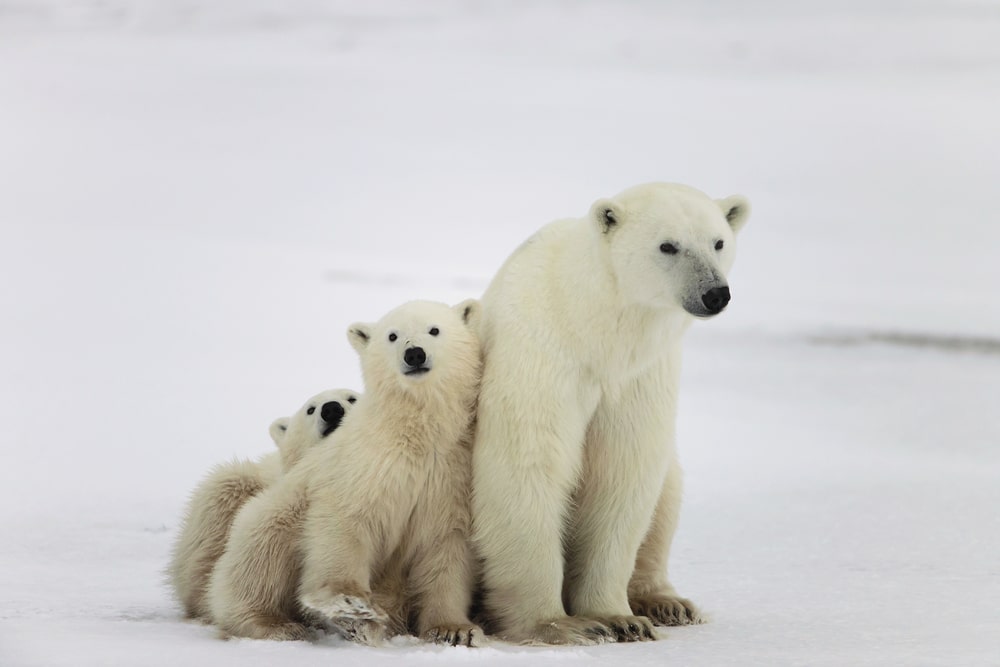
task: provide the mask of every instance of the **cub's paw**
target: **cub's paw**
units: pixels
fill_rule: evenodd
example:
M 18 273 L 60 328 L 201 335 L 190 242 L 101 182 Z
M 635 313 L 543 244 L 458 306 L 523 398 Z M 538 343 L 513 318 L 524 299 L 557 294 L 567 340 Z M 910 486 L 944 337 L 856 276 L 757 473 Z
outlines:
M 247 620 L 235 627 L 220 628 L 220 637 L 224 639 L 235 637 L 277 641 L 298 641 L 314 639 L 314 633 L 304 625 L 296 622 L 270 617 L 256 617 Z
M 372 602 L 367 595 L 339 593 L 333 594 L 324 592 L 324 593 L 304 595 L 300 601 L 303 606 L 328 620 L 336 622 L 351 621 L 374 621 L 385 624 L 388 620 L 388 615 Z
M 653 623 L 645 616 L 635 615 L 637 616 L 619 616 L 603 617 L 599 619 L 611 629 L 618 642 L 652 641 L 657 639 L 654 632 Z
M 540 623 L 524 632 L 510 632 L 502 633 L 505 639 L 526 644 L 561 645 L 593 645 L 616 642 L 616 636 L 613 630 L 599 620 L 589 618 L 565 616 Z
M 479 647 L 486 643 L 486 636 L 480 627 L 470 623 L 450 625 L 446 624 L 435 626 L 424 632 L 421 636 L 426 641 L 453 646 Z
M 379 621 L 367 620 L 349 620 L 343 619 L 336 622 L 334 628 L 348 640 L 370 646 L 380 646 L 384 644 L 390 635 L 385 625 Z
M 655 593 L 629 599 L 631 610 L 637 615 L 646 616 L 656 625 L 669 626 L 679 626 L 704 623 L 703 617 L 697 607 L 689 600 L 674 595 L 660 594 Z

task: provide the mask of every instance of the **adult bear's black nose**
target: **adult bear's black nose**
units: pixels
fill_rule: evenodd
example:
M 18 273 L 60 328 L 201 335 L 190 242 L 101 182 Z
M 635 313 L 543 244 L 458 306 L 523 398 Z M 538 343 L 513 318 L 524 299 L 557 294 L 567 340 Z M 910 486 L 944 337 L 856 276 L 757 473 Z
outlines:
M 321 416 L 327 424 L 337 425 L 343 417 L 345 413 L 343 406 L 338 401 L 332 401 L 323 404 L 321 408 Z
M 410 347 L 404 353 L 404 362 L 411 367 L 418 367 L 423 365 L 426 361 L 426 352 L 420 347 Z
M 727 305 L 731 298 L 730 291 L 728 286 L 716 287 L 709 290 L 702 296 L 702 302 L 711 314 L 716 314 L 722 311 Z

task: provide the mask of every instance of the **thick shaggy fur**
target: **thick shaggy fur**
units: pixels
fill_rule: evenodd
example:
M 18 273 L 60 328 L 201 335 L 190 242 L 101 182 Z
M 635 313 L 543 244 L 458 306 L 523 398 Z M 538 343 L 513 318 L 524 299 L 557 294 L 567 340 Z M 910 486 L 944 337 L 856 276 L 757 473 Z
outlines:
M 322 416 L 322 405 L 331 402 L 339 403 L 345 412 L 351 410 L 359 394 L 350 390 L 338 389 L 323 392 L 309 399 L 295 415 L 274 420 L 269 433 L 280 451 L 267 454 L 255 461 L 237 460 L 215 466 L 193 491 L 173 551 L 168 571 L 169 582 L 187 617 L 209 620 L 206 592 L 211 572 L 223 552 L 236 514 L 248 500 L 272 484 L 301 458 L 307 450 L 322 442 L 325 433 L 336 426 L 327 422 Z
M 367 394 L 335 435 L 333 448 L 310 451 L 297 467 L 272 488 L 251 501 L 237 518 L 228 547 L 213 576 L 210 592 L 212 615 L 224 632 L 238 636 L 279 639 L 306 638 L 309 623 L 320 623 L 362 642 L 377 643 L 389 635 L 410 630 L 430 640 L 469 645 L 479 644 L 483 632 L 467 618 L 473 583 L 473 559 L 469 543 L 470 520 L 471 436 L 481 369 L 480 344 L 469 325 L 478 313 L 478 302 L 468 300 L 452 309 L 442 304 L 414 302 L 399 307 L 374 325 L 356 324 L 349 329 L 348 338 L 361 357 Z M 420 365 L 429 371 L 412 373 L 410 350 L 420 347 L 425 356 Z
M 511 641 L 570 644 L 654 638 L 651 623 L 667 625 L 696 622 L 700 616 L 693 604 L 677 596 L 665 570 L 679 510 L 682 481 L 673 438 L 683 335 L 694 316 L 711 316 L 710 296 L 723 290 L 734 255 L 734 235 L 747 219 L 749 204 L 738 195 L 717 202 L 690 187 L 650 183 L 595 203 L 586 217 L 554 222 L 540 230 L 507 260 L 485 293 L 480 333 L 485 359 L 474 452 L 474 541 L 483 560 L 486 612 L 500 635 Z

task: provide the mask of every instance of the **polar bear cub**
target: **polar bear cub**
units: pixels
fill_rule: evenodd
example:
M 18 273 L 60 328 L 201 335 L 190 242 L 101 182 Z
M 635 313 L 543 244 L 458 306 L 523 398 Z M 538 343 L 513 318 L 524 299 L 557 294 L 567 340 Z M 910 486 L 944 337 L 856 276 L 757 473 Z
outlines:
M 365 643 L 378 643 L 383 637 L 409 629 L 428 640 L 472 646 L 482 642 L 482 630 L 469 620 L 474 562 L 469 543 L 470 524 L 471 438 L 481 371 L 480 346 L 471 326 L 478 315 L 478 302 L 470 300 L 453 307 L 431 302 L 409 302 L 390 312 L 375 324 L 354 324 L 348 330 L 349 341 L 361 357 L 366 395 L 333 438 L 333 447 L 312 450 L 282 481 L 250 502 L 236 520 L 229 543 L 213 577 L 210 591 L 212 615 L 224 633 L 258 638 L 297 639 L 309 636 L 307 625 L 317 622 Z
M 266 454 L 255 461 L 239 459 L 215 466 L 192 492 L 168 568 L 169 582 L 187 617 L 208 620 L 209 616 L 205 597 L 211 571 L 222 554 L 235 516 L 246 501 L 273 483 L 298 462 L 307 450 L 321 442 L 339 426 L 344 416 L 358 400 L 359 393 L 346 389 L 334 389 L 312 396 L 293 416 L 279 418 L 270 425 L 269 432 L 279 451 Z
M 716 200 L 688 186 L 651 182 L 594 203 L 586 216 L 549 223 L 524 244 L 504 263 L 483 296 L 480 333 L 485 359 L 474 452 L 474 540 L 483 562 L 486 613 L 502 637 L 514 641 L 573 644 L 654 639 L 653 625 L 677 625 L 699 621 L 698 608 L 679 596 L 667 578 L 668 553 L 680 510 L 681 477 L 674 440 L 682 338 L 693 319 L 719 315 L 731 300 L 727 273 L 734 260 L 736 234 L 748 219 L 749 203 L 738 195 Z

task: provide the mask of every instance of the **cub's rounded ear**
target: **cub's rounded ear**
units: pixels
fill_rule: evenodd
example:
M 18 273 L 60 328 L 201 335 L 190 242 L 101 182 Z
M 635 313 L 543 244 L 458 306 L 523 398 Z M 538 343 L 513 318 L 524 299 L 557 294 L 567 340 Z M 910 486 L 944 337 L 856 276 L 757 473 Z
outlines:
M 592 205 L 590 214 L 592 219 L 598 224 L 602 233 L 607 233 L 615 228 L 622 222 L 623 218 L 620 206 L 610 199 L 600 199 Z
M 748 200 L 741 195 L 733 195 L 716 201 L 727 221 L 734 232 L 738 232 L 746 222 L 750 213 L 750 204 Z
M 371 340 L 372 332 L 372 325 L 365 323 L 355 323 L 350 326 L 347 333 L 349 342 L 356 351 L 360 354 L 364 351 Z
M 270 426 L 269 431 L 270 435 L 276 446 L 280 446 L 287 432 L 288 427 L 290 423 L 290 418 L 286 417 L 276 419 Z
M 471 328 L 475 329 L 481 314 L 481 306 L 478 300 L 474 299 L 468 299 L 452 307 L 459 315 L 465 324 Z

